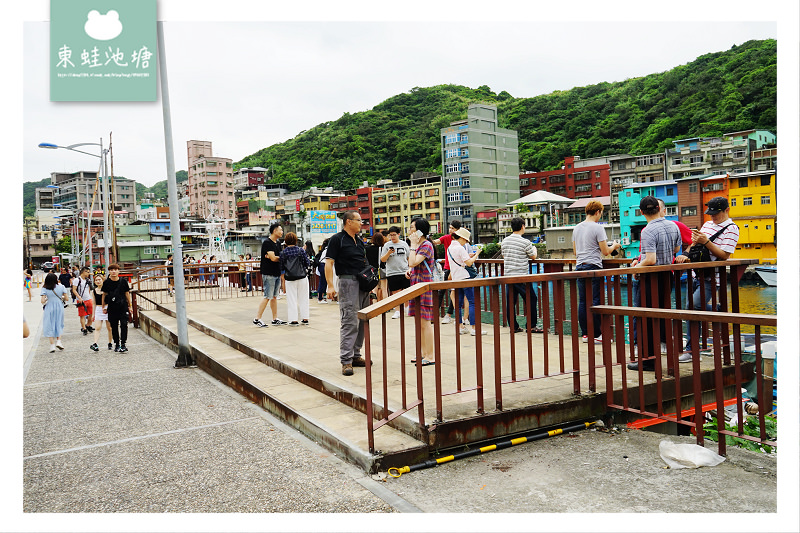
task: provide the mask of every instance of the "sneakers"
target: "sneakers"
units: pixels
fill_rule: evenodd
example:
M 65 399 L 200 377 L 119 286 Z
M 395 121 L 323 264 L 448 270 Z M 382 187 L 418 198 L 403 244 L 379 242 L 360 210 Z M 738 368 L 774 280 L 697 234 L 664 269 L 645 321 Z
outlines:
M 678 357 L 678 361 L 681 363 L 691 363 L 693 360 L 693 354 L 687 351 L 683 353 Z M 698 356 L 698 361 L 702 361 L 702 356 Z
M 471 328 L 470 327 L 469 332 L 471 336 L 475 336 L 476 335 L 476 331 L 475 328 Z M 483 335 L 487 335 L 489 331 L 485 330 L 481 330 L 481 334 Z
M 329 302 L 328 303 L 327 299 L 322 299 L 318 301 L 318 304 L 328 304 Z
M 288 322 L 278 319 L 274 319 L 273 321 L 272 319 L 271 325 L 275 326 L 282 325 L 286 325 L 287 323 Z
M 88 333 L 87 329 L 85 329 L 81 328 L 81 331 L 84 336 L 86 336 Z
M 291 323 L 290 321 L 288 325 L 292 327 L 298 327 L 299 325 L 300 324 L 296 321 L 292 321 Z
M 602 339 L 602 335 L 599 336 L 593 339 L 595 345 L 599 345 L 602 344 L 603 340 Z
M 469 326 L 462 324 L 459 329 L 459 334 L 465 334 L 470 333 L 470 329 Z M 474 329 L 472 334 L 474 335 Z
M 400 311 L 398 310 L 396 310 L 394 314 L 393 314 L 391 318 L 394 319 L 399 319 L 400 317 Z
M 642 362 L 642 371 L 655 371 L 655 363 L 653 359 L 649 359 Z M 637 371 L 639 370 L 639 362 L 632 362 L 627 364 L 627 368 L 630 370 Z
M 129 352 L 125 344 L 122 344 L 119 349 L 118 351 L 121 353 Z
M 268 327 L 268 324 L 265 323 L 260 320 L 260 319 L 257 318 L 253 320 L 253 324 L 259 327 Z
M 59 349 L 60 350 L 64 350 L 64 347 L 61 341 L 62 340 L 57 340 L 55 347 Z
M 117 344 L 115 344 L 114 347 L 114 352 L 119 352 L 120 350 L 120 346 Z
M 112 343 L 108 343 L 108 347 L 107 345 L 108 350 L 112 350 Z
M 342 364 L 342 375 L 347 376 L 351 376 L 354 374 L 353 369 L 353 365 L 351 364 Z
M 302 325 L 307 325 L 305 326 L 309 325 L 309 320 L 307 319 L 303 319 L 301 322 Z
M 354 357 L 352 361 L 352 366 L 355 367 L 365 367 L 366 365 L 366 360 L 362 357 L 364 356 L 357 356 L 359 357 Z M 371 364 L 374 364 L 374 361 L 372 361 Z
M 99 348 L 97 344 L 96 343 L 92 343 L 94 344 L 90 345 L 90 349 L 96 352 L 100 351 L 99 350 Z
M 96 329 L 91 326 L 87 326 L 86 328 L 88 332 L 94 332 L 95 330 Z
M 452 317 L 449 315 L 445 315 L 445 317 L 441 320 L 441 324 L 448 324 L 452 322 Z
M 588 337 L 587 335 L 583 335 L 581 338 L 581 342 L 586 343 L 588 343 Z
M 49 349 L 48 352 L 51 353 L 55 352 L 56 349 L 54 344 L 51 344 Z

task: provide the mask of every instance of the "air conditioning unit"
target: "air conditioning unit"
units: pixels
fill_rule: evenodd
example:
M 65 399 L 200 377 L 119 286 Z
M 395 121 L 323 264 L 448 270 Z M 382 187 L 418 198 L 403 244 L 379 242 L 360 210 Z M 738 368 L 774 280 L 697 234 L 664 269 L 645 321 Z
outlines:
M 625 237 L 621 239 L 621 244 L 624 246 L 630 245 L 630 238 L 626 237 Z

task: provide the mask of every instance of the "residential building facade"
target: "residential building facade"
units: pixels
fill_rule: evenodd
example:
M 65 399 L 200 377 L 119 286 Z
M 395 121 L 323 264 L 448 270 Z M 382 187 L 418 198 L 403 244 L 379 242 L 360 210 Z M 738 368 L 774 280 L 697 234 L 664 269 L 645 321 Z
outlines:
M 187 144 L 188 174 L 187 184 L 189 199 L 189 214 L 204 218 L 209 217 L 213 213 L 221 219 L 229 219 L 232 228 L 235 217 L 235 193 L 233 175 L 233 163 L 231 159 L 213 156 L 212 142 L 208 141 L 189 140 Z
M 758 259 L 760 263 L 774 263 L 777 259 L 777 213 L 776 172 L 771 170 L 763 170 L 731 176 L 728 186 L 728 195 L 731 219 L 738 225 L 740 235 L 734 255 L 740 259 Z
M 460 219 L 464 227 L 472 231 L 475 223 L 474 215 L 478 212 L 503 206 L 510 201 L 519 197 L 519 161 L 517 132 L 498 127 L 497 107 L 483 104 L 469 104 L 467 112 L 467 120 L 453 122 L 449 127 L 441 129 L 441 150 L 445 199 L 445 220 Z

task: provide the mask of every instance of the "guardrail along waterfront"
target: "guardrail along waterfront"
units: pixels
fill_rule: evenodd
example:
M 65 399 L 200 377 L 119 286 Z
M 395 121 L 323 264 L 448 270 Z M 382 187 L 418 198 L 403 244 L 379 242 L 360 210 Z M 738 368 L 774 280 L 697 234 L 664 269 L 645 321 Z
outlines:
M 546 390 L 554 380 L 569 383 L 574 397 L 592 397 L 605 394 L 608 408 L 671 421 L 682 417 L 669 414 L 673 405 L 695 405 L 707 391 L 732 396 L 754 375 L 753 364 L 743 360 L 739 339 L 742 326 L 754 327 L 758 338 L 761 328 L 777 325 L 773 315 L 748 315 L 739 313 L 738 281 L 750 260 L 614 269 L 628 260 L 610 260 L 605 270 L 572 272 L 573 260 L 533 260 L 530 275 L 503 277 L 503 260 L 478 260 L 479 278 L 461 281 L 444 281 L 416 285 L 362 309 L 358 316 L 366 322 L 364 357 L 379 364 L 366 366 L 365 401 L 357 407 L 366 414 L 369 451 L 375 454 L 374 433 L 385 425 L 406 430 L 411 420 L 423 441 L 445 423 L 520 409 L 520 391 Z M 445 290 L 473 287 L 475 298 L 475 338 L 460 336 L 458 320 L 449 325 L 433 320 L 434 351 L 432 368 L 410 363 L 421 351 L 421 323 L 419 317 L 406 317 L 407 304 L 432 290 L 435 309 L 443 311 L 448 299 Z M 240 263 L 216 263 L 228 269 L 208 272 L 208 265 L 185 265 L 187 301 L 247 297 L 261 289 L 257 260 L 251 276 L 255 292 L 242 292 L 244 272 L 232 268 Z M 714 312 L 686 311 L 686 285 L 680 277 L 696 269 L 701 277 L 716 271 L 720 278 L 719 290 L 710 295 Z M 151 308 L 174 299 L 167 294 L 166 272 L 163 266 L 144 270 L 132 279 L 141 305 Z M 604 280 L 600 306 L 591 307 L 591 292 L 587 295 L 590 311 L 602 316 L 601 329 L 595 332 L 592 320 L 587 320 L 588 343 L 584 346 L 574 318 L 578 315 L 578 279 L 585 280 L 586 291 L 597 278 Z M 712 350 L 720 359 L 705 357 L 703 364 L 679 365 L 676 360 L 683 348 L 683 321 L 690 319 L 699 332 L 691 334 L 698 351 Z M 625 366 L 657 338 L 664 332 L 669 341 L 654 359 L 656 371 L 626 371 Z M 524 284 L 527 298 L 513 302 L 513 314 L 524 330 L 516 335 L 511 327 L 506 295 L 510 284 Z M 656 302 L 648 307 L 633 306 L 636 283 L 641 289 L 643 303 Z M 391 320 L 386 313 L 400 309 L 400 320 Z M 759 399 L 770 384 L 759 380 Z M 536 317 L 542 332 L 533 331 L 531 317 Z M 595 345 L 591 340 L 602 332 L 603 344 Z M 760 368 L 760 347 L 756 344 L 756 368 Z M 702 421 L 692 426 L 702 436 Z M 637 318 L 635 344 L 633 317 Z M 538 296 L 535 308 L 531 294 Z

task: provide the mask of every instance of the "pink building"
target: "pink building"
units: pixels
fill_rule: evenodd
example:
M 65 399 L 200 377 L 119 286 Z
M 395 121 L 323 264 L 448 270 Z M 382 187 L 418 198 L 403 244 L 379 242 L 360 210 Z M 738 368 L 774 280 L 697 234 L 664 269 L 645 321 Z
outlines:
M 190 201 L 189 214 L 204 217 L 210 215 L 212 203 L 217 216 L 224 219 L 232 219 L 231 228 L 235 225 L 236 211 L 232 159 L 213 156 L 212 143 L 208 141 L 189 140 L 187 144 L 188 166 L 188 178 L 187 185 Z

